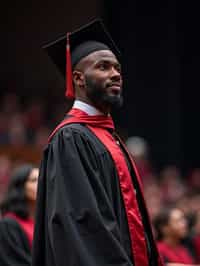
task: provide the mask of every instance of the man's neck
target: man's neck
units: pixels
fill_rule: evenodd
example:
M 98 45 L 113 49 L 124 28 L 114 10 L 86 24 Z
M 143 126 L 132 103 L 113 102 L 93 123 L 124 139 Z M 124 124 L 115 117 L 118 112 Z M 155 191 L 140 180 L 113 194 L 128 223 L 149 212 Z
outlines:
M 103 113 L 93 106 L 80 100 L 75 100 L 72 108 L 75 108 L 83 111 L 89 115 L 103 115 Z

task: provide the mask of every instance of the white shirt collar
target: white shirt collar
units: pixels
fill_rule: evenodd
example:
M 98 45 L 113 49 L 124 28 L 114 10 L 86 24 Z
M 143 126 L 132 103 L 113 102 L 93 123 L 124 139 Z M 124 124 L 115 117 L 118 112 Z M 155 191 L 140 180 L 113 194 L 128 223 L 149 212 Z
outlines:
M 103 113 L 99 111 L 99 110 L 92 106 L 84 102 L 79 100 L 75 100 L 72 108 L 74 108 L 79 109 L 83 111 L 89 115 L 103 115 Z

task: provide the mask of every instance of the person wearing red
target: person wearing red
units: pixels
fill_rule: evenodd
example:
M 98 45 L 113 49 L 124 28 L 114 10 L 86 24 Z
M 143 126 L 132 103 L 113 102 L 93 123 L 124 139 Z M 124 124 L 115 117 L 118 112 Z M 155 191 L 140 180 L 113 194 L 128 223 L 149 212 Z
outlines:
M 196 262 L 200 264 L 200 210 L 198 211 L 197 211 L 196 215 L 196 219 L 194 227 L 194 231 L 193 234 L 194 234 L 192 239 L 194 251 L 195 252 Z
M 5 266 L 22 265 L 27 266 L 31 266 L 31 253 L 33 237 L 34 227 L 34 218 L 36 201 L 37 185 L 39 170 L 38 168 L 29 164 L 25 164 L 15 169 L 14 173 L 11 177 L 7 192 L 1 204 L 0 208 L 2 217 L 0 220 L 0 265 Z
M 105 266 L 109 265 L 128 266 L 157 266 L 162 264 L 157 251 L 142 191 L 141 180 L 134 162 L 120 138 L 115 131 L 114 123 L 111 116 L 111 110 L 121 106 L 123 101 L 122 94 L 122 77 L 119 52 L 101 21 L 95 20 L 82 28 L 46 46 L 46 50 L 63 75 L 66 76 L 67 92 L 66 97 L 75 98 L 72 108 L 66 115 L 64 119 L 51 134 L 48 145 L 45 149 L 40 171 L 36 217 L 36 223 L 33 248 L 32 266 L 40 265 L 45 266 Z
M 189 251 L 182 243 L 183 238 L 187 235 L 188 231 L 187 230 L 187 224 L 186 219 L 182 211 L 176 208 L 167 208 L 162 210 L 155 219 L 154 224 L 157 236 L 157 244 L 159 252 L 165 264 L 169 266 L 195 265 L 195 261 Z

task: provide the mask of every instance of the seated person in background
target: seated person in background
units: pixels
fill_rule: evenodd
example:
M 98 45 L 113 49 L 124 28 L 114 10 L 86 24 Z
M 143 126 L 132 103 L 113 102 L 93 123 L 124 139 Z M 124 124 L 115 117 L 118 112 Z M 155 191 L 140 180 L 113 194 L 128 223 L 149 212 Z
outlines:
M 154 221 L 155 230 L 157 239 L 158 240 L 157 244 L 160 254 L 164 261 L 166 266 L 196 265 L 194 263 L 194 259 L 186 247 L 181 243 L 182 239 L 186 236 L 187 232 L 187 222 L 185 217 L 182 211 L 176 208 L 168 208 L 170 209 L 165 209 L 158 214 Z
M 196 216 L 196 220 L 194 228 L 194 235 L 192 241 L 193 239 L 194 251 L 195 249 L 196 262 L 200 264 L 200 208 L 198 212 L 197 210 Z
M 24 164 L 16 169 L 11 177 L 7 192 L 0 206 L 1 213 L 2 217 L 0 221 L 0 266 L 17 266 L 21 265 L 26 266 L 31 266 L 31 251 L 33 236 L 35 207 L 36 199 L 39 170 L 37 167 L 28 164 Z

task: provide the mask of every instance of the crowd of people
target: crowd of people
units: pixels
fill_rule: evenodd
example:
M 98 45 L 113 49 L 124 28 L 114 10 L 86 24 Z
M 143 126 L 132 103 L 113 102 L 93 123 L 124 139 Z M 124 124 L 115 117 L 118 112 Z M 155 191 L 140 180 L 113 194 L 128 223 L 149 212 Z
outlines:
M 64 107 L 64 103 L 58 103 L 54 102 L 53 109 L 51 101 L 40 97 L 19 97 L 16 93 L 11 92 L 5 93 L 0 97 L 0 145 L 10 145 L 14 146 L 31 145 L 37 146 L 39 149 L 45 145 L 48 135 L 55 125 L 63 115 L 65 111 L 66 103 Z
M 155 237 L 158 242 L 158 248 L 168 266 L 170 262 L 188 263 L 187 265 L 200 264 L 200 169 L 195 169 L 187 176 L 182 176 L 180 169 L 174 165 L 166 166 L 163 170 L 158 173 L 152 167 L 149 157 L 149 145 L 142 137 L 129 137 L 126 142 L 127 147 L 133 156 L 136 162 L 141 175 L 144 187 L 144 193 L 154 230 Z M 28 145 L 32 144 L 43 149 L 46 144 L 50 132 L 55 124 L 53 119 L 47 120 L 45 116 L 46 111 L 42 102 L 34 102 L 26 108 L 19 102 L 19 98 L 13 94 L 6 94 L 2 101 L 0 115 L 0 141 L 1 145 L 10 145 L 15 146 Z M 22 259 L 29 265 L 30 261 L 30 247 L 22 237 L 17 235 L 19 232 L 17 225 L 13 224 L 12 219 L 16 220 L 15 216 L 19 216 L 19 220 L 23 218 L 33 220 L 27 215 L 23 216 L 23 211 L 21 216 L 21 210 L 17 210 L 21 203 L 12 209 L 12 204 L 6 207 L 5 201 L 11 202 L 17 199 L 17 195 L 12 199 L 15 187 L 19 181 L 24 190 L 27 177 L 28 177 L 33 166 L 22 162 L 18 163 L 14 161 L 5 154 L 0 154 L 0 196 L 1 206 L 0 241 L 4 242 L 3 247 L 0 242 L 0 251 L 7 246 L 6 242 L 11 243 L 10 253 L 15 246 L 15 243 L 11 241 L 9 237 L 13 238 L 13 241 L 18 241 L 18 237 L 23 241 L 22 246 L 18 247 L 23 249 L 15 251 L 16 256 L 22 255 Z M 8 226 L 12 227 L 11 232 L 9 236 L 5 230 Z M 0 256 L 0 261 L 7 258 Z M 6 233 L 2 235 L 1 231 Z M 6 254 L 4 250 L 3 254 Z
M 137 164 L 139 169 L 142 174 L 142 178 L 144 187 L 144 192 L 149 212 L 154 230 L 154 234 L 157 241 L 159 251 L 166 265 L 172 266 L 189 265 L 199 265 L 200 247 L 200 181 L 200 169 L 193 169 L 188 176 L 182 176 L 180 169 L 174 165 L 168 165 L 157 174 L 153 169 L 149 157 L 149 145 L 142 137 L 130 137 L 126 143 Z

